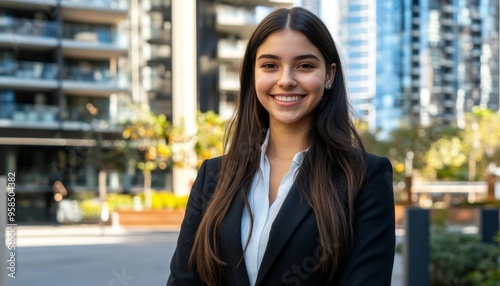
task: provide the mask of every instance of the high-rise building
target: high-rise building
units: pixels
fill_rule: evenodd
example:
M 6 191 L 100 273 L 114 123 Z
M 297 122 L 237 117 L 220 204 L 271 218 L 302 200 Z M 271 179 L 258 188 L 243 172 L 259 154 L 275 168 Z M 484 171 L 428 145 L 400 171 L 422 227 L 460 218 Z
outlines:
M 402 125 L 419 126 L 427 126 L 434 123 L 445 125 L 456 124 L 462 127 L 464 112 L 470 111 L 473 106 L 479 106 L 499 111 L 499 1 L 456 0 L 436 1 L 438 0 L 370 1 L 357 0 L 353 1 L 339 0 L 341 18 L 338 29 L 340 34 L 341 44 L 347 64 L 347 80 L 352 101 L 359 118 L 369 123 L 372 130 L 381 129 L 381 138 L 386 138 L 390 131 Z
M 377 1 L 376 14 L 376 68 L 375 79 L 376 89 L 374 102 L 375 122 L 370 122 L 372 129 L 379 128 L 381 129 L 380 137 L 386 137 L 388 131 L 398 128 L 404 115 L 403 108 L 404 97 L 403 90 L 404 79 L 402 77 L 404 67 L 409 57 L 404 54 L 403 45 L 403 15 L 403 7 L 400 0 L 389 0 L 387 1 Z
M 36 0 L 22 1 L 6 0 L 0 2 L 0 159 L 0 173 L 16 172 L 16 186 L 18 219 L 28 221 L 43 218 L 49 209 L 46 205 L 52 201 L 53 193 L 52 186 L 55 180 L 64 181 L 71 190 L 96 186 L 95 165 L 87 154 L 98 141 L 112 140 L 120 136 L 115 124 L 119 118 L 118 108 L 126 102 L 129 95 L 128 64 L 127 58 L 129 45 L 128 33 L 124 33 L 123 21 L 128 18 L 129 7 L 125 1 L 74 1 Z
M 0 175 L 16 171 L 16 201 L 19 221 L 48 220 L 53 206 L 53 184 L 59 179 L 71 193 L 96 192 L 99 167 L 95 155 L 97 145 L 103 148 L 111 147 L 116 140 L 121 139 L 121 130 L 118 123 L 130 115 L 127 111 L 130 104 L 137 105 L 151 103 L 152 110 L 171 115 L 171 76 L 169 0 L 1 0 L 0 5 Z M 113 192 L 133 188 L 134 180 L 124 180 L 123 175 L 113 171 L 108 174 L 108 189 Z
M 499 34 L 499 6 L 498 1 L 452 0 L 442 1 L 430 0 L 406 1 L 402 11 L 405 18 L 403 46 L 405 55 L 404 59 L 411 64 L 404 63 L 403 76 L 403 84 L 405 99 L 404 107 L 409 116 L 406 120 L 409 124 L 425 126 L 434 123 L 445 125 L 456 124 L 460 127 L 463 123 L 463 113 L 475 106 L 499 110 L 498 102 L 499 92 L 497 87 L 499 75 L 498 71 L 499 61 L 498 52 Z
M 344 62 L 344 69 L 346 74 L 347 88 L 351 103 L 355 110 L 357 117 L 366 122 L 374 123 L 376 117 L 374 103 L 376 88 L 376 47 L 377 43 L 376 16 L 376 2 L 368 0 L 339 0 L 340 17 L 339 26 L 339 44 Z

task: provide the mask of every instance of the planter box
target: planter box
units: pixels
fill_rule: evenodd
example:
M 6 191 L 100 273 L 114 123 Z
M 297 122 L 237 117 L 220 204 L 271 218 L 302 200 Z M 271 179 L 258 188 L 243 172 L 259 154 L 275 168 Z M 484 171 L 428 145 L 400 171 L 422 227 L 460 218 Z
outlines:
M 119 225 L 124 227 L 131 226 L 176 226 L 180 226 L 184 217 L 185 209 L 176 209 L 172 210 L 144 210 L 140 211 L 128 210 L 123 210 L 117 211 L 117 221 Z

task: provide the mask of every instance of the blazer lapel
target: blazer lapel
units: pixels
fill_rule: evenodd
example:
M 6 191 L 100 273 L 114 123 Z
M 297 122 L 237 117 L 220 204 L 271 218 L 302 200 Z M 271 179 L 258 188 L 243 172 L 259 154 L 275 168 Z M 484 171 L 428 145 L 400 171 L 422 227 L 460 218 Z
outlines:
M 249 286 L 249 280 L 244 259 L 243 258 L 243 251 L 241 237 L 241 220 L 244 207 L 243 201 L 237 194 L 223 221 L 221 232 L 223 237 L 222 242 L 222 249 L 227 249 L 227 254 L 228 258 L 226 267 L 234 271 L 234 277 L 238 286 Z
M 312 210 L 310 206 L 305 200 L 301 198 L 300 191 L 294 186 L 293 186 L 286 198 L 272 226 L 270 233 L 268 242 L 264 256 L 259 269 L 256 285 L 259 285 L 261 281 L 271 266 L 278 255 L 282 250 L 288 240 L 292 235 L 295 230 L 310 211 Z

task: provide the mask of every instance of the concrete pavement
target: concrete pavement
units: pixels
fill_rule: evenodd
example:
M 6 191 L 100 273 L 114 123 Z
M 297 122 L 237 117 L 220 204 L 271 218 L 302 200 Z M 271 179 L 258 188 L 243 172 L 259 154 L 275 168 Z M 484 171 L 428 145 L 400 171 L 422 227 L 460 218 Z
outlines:
M 16 278 L 8 278 L 8 286 L 140 286 L 165 285 L 169 272 L 169 263 L 175 247 L 179 229 L 151 228 L 114 228 L 107 226 L 103 228 L 95 226 L 17 226 Z M 402 286 L 402 258 L 397 254 L 395 260 L 392 286 Z M 398 235 L 398 241 L 403 238 Z

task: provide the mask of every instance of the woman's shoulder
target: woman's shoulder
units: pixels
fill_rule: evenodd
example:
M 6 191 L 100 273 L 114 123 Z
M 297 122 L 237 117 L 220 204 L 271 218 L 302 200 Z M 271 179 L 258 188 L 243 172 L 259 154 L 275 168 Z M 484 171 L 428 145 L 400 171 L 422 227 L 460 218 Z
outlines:
M 392 165 L 389 159 L 386 157 L 370 153 L 367 153 L 366 160 L 367 169 L 370 170 L 382 168 L 392 168 Z
M 224 157 L 224 155 L 220 156 L 207 159 L 202 163 L 202 167 L 199 168 L 201 169 L 205 164 L 205 168 L 206 168 L 209 170 L 219 170 L 222 163 L 222 161 Z

